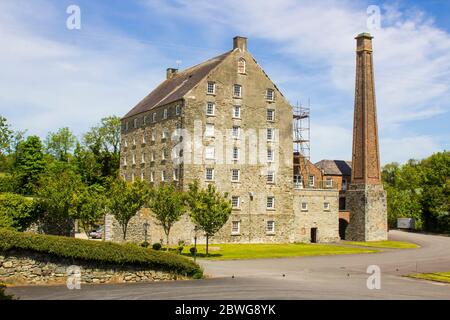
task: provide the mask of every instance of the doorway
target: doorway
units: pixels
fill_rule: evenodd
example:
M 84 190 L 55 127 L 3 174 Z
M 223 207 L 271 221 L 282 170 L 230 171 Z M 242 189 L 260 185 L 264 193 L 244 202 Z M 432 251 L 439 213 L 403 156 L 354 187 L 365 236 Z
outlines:
M 317 243 L 317 228 L 311 228 L 311 243 Z

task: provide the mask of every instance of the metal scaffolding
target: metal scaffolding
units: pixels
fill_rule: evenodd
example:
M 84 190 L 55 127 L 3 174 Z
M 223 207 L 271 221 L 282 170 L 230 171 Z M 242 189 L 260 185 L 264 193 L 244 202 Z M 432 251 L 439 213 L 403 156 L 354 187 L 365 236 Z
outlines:
M 308 163 L 310 160 L 310 103 L 308 100 L 308 107 L 298 103 L 293 108 L 293 133 L 294 155 L 298 156 L 298 162 L 294 160 L 294 183 L 297 187 L 302 188 L 308 185 L 307 180 L 309 176 L 309 168 Z

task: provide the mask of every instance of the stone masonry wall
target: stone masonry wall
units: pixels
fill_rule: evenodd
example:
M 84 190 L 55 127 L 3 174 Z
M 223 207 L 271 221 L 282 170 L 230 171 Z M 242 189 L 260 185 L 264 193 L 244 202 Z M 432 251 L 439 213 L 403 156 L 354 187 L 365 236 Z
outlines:
M 135 266 L 120 266 L 109 264 L 105 264 L 68 259 L 32 252 L 16 251 L 10 251 L 6 252 L 0 252 L 0 282 L 7 284 L 20 285 L 24 285 L 61 284 L 66 283 L 69 275 L 75 275 L 67 270 L 71 266 L 76 266 L 80 267 L 80 283 L 119 283 L 142 282 L 182 279 L 188 279 L 187 277 L 158 270 L 151 270 Z

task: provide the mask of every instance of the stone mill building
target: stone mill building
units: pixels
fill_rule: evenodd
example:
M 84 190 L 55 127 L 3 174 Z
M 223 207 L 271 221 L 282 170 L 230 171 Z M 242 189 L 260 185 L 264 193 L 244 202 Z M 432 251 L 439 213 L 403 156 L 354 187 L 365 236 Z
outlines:
M 220 192 L 227 192 L 232 205 L 232 213 L 229 220 L 219 232 L 211 239 L 212 243 L 228 242 L 245 243 L 331 242 L 339 240 L 340 200 L 343 196 L 342 183 L 333 183 L 323 170 L 294 150 L 294 109 L 248 50 L 246 37 L 234 37 L 232 50 L 182 71 L 172 68 L 167 69 L 166 79 L 123 117 L 120 174 L 126 181 L 146 180 L 155 187 L 164 183 L 175 183 L 184 191 L 196 179 L 203 187 L 213 183 Z M 349 238 L 364 240 L 386 237 L 377 228 L 385 228 L 382 222 L 387 218 L 379 212 L 386 209 L 381 185 L 376 181 L 352 176 L 358 184 L 349 183 L 351 210 L 347 217 Z M 374 146 L 364 140 L 377 139 L 373 120 L 375 113 L 373 83 L 370 78 L 371 62 L 358 60 L 358 71 L 358 80 L 355 107 L 355 128 L 357 141 L 354 145 L 353 163 L 359 168 L 367 164 L 372 172 L 379 170 L 379 163 L 373 160 L 379 153 L 373 151 Z M 145 227 L 149 242 L 158 242 L 165 238 L 162 229 L 154 219 L 148 209 L 144 208 L 130 221 L 127 237 L 129 241 L 143 241 Z M 195 232 L 188 216 L 184 216 L 171 230 L 169 242 L 176 243 L 181 240 L 191 244 Z M 105 222 L 105 239 L 118 240 L 122 239 L 121 229 L 113 217 L 108 215 Z M 360 100 L 361 88 L 372 93 Z M 369 136 L 360 136 L 359 132 L 369 132 Z M 368 37 L 364 37 L 365 47 L 370 42 Z M 364 49 L 358 39 L 358 50 Z M 199 242 L 203 240 L 202 234 L 198 234 Z M 373 203 L 366 205 L 365 198 Z M 364 113 L 363 119 L 356 114 Z M 351 226 L 354 220 L 358 226 Z

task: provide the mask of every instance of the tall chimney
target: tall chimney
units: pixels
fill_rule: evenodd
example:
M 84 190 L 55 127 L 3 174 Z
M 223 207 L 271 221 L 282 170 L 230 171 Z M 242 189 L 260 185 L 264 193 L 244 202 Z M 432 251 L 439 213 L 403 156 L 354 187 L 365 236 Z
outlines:
M 237 48 L 244 52 L 245 51 L 247 51 L 247 37 L 237 36 L 233 38 L 233 49 L 235 49 Z
M 350 212 L 350 220 L 345 232 L 345 240 L 366 241 L 387 240 L 387 198 L 381 181 L 376 104 L 374 83 L 372 37 L 369 33 L 361 33 L 355 38 L 357 42 L 356 49 L 356 78 L 353 131 L 352 170 L 351 182 L 345 194 L 347 207 Z
M 166 73 L 166 79 L 169 79 L 176 75 L 178 71 L 178 69 L 174 68 L 167 68 Z

